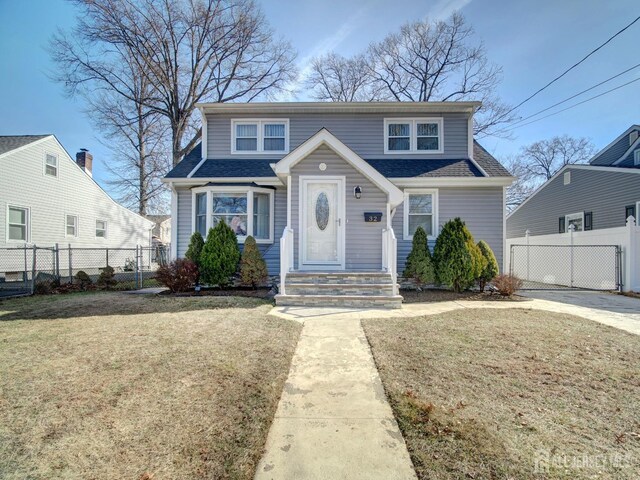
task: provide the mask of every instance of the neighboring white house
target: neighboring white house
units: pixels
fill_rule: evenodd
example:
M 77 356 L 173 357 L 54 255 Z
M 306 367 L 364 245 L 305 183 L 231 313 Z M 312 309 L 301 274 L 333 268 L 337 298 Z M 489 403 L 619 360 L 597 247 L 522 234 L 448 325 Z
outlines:
M 0 136 L 0 247 L 29 245 L 48 246 L 70 244 L 75 247 L 134 248 L 138 245 L 151 246 L 151 233 L 154 223 L 118 204 L 91 177 L 92 155 L 84 149 L 78 153 L 75 162 L 69 155 L 53 134 L 33 136 Z
M 155 223 L 152 234 L 153 234 L 153 241 L 166 246 L 170 244 L 171 240 L 171 215 L 146 215 L 147 219 Z

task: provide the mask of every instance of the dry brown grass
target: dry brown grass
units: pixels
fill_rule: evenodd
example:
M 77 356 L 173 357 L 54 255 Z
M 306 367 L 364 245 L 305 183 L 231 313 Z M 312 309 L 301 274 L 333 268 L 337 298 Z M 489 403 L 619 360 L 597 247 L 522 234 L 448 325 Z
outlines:
M 164 298 L 115 293 L 88 294 L 19 299 L 0 302 L 0 479 L 79 478 L 105 479 L 252 478 L 283 386 L 300 329 L 299 325 L 266 315 L 271 305 L 256 299 L 218 298 Z
M 640 337 L 576 317 L 529 310 L 466 309 L 424 318 L 367 320 L 363 323 L 386 390 L 404 435 L 419 477 L 423 479 L 550 478 L 599 478 L 636 479 L 640 468 Z M 551 458 L 550 471 L 538 474 L 534 472 L 536 458 Z M 584 459 L 601 464 L 584 466 Z

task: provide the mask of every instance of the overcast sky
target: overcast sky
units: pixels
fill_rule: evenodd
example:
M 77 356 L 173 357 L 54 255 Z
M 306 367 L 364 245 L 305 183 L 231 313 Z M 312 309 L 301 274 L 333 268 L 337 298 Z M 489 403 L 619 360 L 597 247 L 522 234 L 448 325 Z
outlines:
M 499 94 L 508 104 L 517 104 L 573 64 L 640 14 L 640 2 L 635 0 L 559 0 L 515 1 L 481 0 L 350 0 L 307 1 L 303 0 L 258 0 L 277 34 L 289 39 L 298 52 L 298 61 L 302 71 L 312 57 L 332 50 L 347 55 L 363 51 L 370 42 L 379 40 L 408 21 L 427 18 L 444 18 L 458 9 L 474 29 L 476 40 L 484 43 L 490 60 L 502 66 L 504 72 Z M 0 0 L 0 135 L 54 133 L 72 156 L 82 146 L 94 152 L 94 176 L 102 185 L 107 180 L 104 163 L 109 161 L 109 152 L 99 141 L 100 133 L 92 130 L 82 112 L 82 101 L 65 97 L 61 86 L 50 81 L 46 74 L 53 67 L 44 48 L 57 28 L 67 29 L 73 26 L 76 11 L 72 5 L 62 0 Z M 487 138 L 482 141 L 485 147 L 498 157 L 517 152 L 522 145 L 560 134 L 589 137 L 600 149 L 632 124 L 640 122 L 640 81 L 562 113 L 513 131 L 513 140 Z M 519 112 L 523 117 L 534 113 L 639 63 L 640 26 L 638 22 L 565 77 L 522 107 Z M 562 106 L 568 106 L 639 77 L 640 67 L 596 89 Z M 302 91 L 297 100 L 309 100 Z

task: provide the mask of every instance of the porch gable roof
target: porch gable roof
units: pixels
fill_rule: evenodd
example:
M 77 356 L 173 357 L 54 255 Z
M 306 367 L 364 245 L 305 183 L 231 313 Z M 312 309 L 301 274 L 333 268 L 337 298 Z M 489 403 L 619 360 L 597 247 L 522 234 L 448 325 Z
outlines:
M 401 204 L 404 200 L 404 195 L 402 191 L 367 162 L 325 128 L 324 127 L 284 157 L 274 165 L 274 171 L 279 178 L 286 183 L 286 177 L 291 173 L 291 168 L 301 161 L 318 148 L 323 145 L 329 148 L 383 191 L 388 194 L 388 198 L 392 208 Z

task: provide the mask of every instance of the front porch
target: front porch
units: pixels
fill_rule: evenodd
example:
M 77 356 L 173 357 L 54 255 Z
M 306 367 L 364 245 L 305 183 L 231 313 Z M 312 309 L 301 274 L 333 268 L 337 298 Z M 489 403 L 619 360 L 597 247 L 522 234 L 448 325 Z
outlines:
M 276 299 L 277 305 L 296 305 L 399 308 L 402 302 L 397 283 L 397 242 L 392 226 L 392 220 L 396 208 L 405 199 L 402 192 L 324 128 L 275 165 L 273 169 L 287 187 L 287 224 L 280 240 L 280 292 Z

